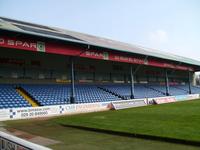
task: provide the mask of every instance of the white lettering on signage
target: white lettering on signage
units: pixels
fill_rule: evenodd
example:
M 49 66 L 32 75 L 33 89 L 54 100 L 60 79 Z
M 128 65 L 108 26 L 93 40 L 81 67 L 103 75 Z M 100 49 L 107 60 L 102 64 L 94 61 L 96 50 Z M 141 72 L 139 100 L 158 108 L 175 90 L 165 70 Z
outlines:
M 24 47 L 26 48 L 37 49 L 37 43 L 36 42 L 34 43 L 35 42 L 30 42 L 18 40 L 14 40 L 10 39 L 7 40 L 3 38 L 0 38 L 0 43 L 1 45 L 5 44 L 9 46 Z
M 0 44 L 4 44 L 4 39 L 2 38 L 0 38 Z
M 30 43 L 30 48 L 32 48 L 36 49 L 37 47 L 36 43 Z
M 145 63 L 143 59 L 134 58 L 130 57 L 122 56 L 114 56 L 114 59 L 120 61 L 133 62 L 131 63 L 144 64 Z
M 20 41 L 16 41 L 16 46 L 21 46 L 22 44 L 22 42 Z
M 103 57 L 103 54 L 98 52 L 93 52 L 87 51 L 85 52 L 86 56 L 100 57 Z
M 29 44 L 26 42 L 24 42 L 23 47 L 29 47 Z

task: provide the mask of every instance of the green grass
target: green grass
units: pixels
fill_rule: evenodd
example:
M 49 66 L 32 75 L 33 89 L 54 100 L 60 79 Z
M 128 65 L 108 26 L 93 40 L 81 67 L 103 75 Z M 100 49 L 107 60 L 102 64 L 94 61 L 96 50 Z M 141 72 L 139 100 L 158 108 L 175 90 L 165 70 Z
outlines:
M 54 139 L 61 142 L 61 143 L 54 145 L 48 146 L 51 148 L 55 150 L 135 150 L 153 150 L 157 149 L 162 150 L 199 150 L 199 147 L 190 146 L 178 144 L 168 143 L 164 142 L 147 140 L 135 138 L 112 135 L 101 133 L 94 132 L 90 131 L 81 130 L 73 128 L 60 126 L 60 125 L 56 123 L 54 119 L 50 119 L 50 120 L 39 121 L 33 120 L 26 120 L 12 121 L 6 122 L 6 127 L 8 128 L 12 128 L 27 132 L 35 135 L 42 136 L 47 138 Z
M 61 142 L 60 144 L 52 145 L 50 147 L 56 150 L 80 150 L 78 149 L 87 150 L 111 150 L 109 149 L 121 150 L 125 149 L 150 150 L 158 149 L 163 150 L 196 150 L 200 147 L 187 146 L 185 145 L 156 141 L 127 137 L 106 134 L 104 133 L 100 133 L 67 127 L 62 126 L 61 124 L 81 126 L 95 128 L 110 130 L 133 133 L 137 133 L 157 136 L 168 137 L 198 141 L 200 141 L 200 101 L 196 100 L 194 101 L 180 102 L 176 103 L 151 106 L 114 111 L 101 112 L 60 117 L 54 118 L 47 120 L 25 120 L 11 121 L 5 122 L 7 128 L 13 128 L 27 132 L 32 134 L 54 139 Z
M 72 125 L 88 127 L 102 129 L 117 131 L 131 133 L 143 134 L 148 135 L 181 139 L 185 140 L 200 141 L 200 100 L 195 100 L 191 101 L 180 102 L 168 104 L 159 105 L 155 105 L 144 107 L 134 108 L 122 110 L 84 114 L 73 116 L 58 118 L 56 122 L 68 125 Z

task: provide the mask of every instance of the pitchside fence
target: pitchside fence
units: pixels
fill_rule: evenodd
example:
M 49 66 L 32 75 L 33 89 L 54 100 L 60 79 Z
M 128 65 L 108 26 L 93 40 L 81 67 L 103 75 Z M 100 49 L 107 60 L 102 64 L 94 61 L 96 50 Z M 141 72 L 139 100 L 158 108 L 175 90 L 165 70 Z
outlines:
M 54 116 L 67 115 L 83 113 L 91 112 L 104 111 L 112 109 L 118 110 L 116 109 L 122 109 L 134 107 L 145 106 L 149 104 L 155 103 L 158 104 L 174 102 L 179 101 L 197 99 L 200 97 L 199 94 L 192 94 L 190 95 L 186 95 L 172 96 L 164 97 L 150 98 L 140 99 L 124 100 L 118 101 L 104 102 L 96 103 L 76 104 L 62 105 L 46 106 L 34 107 L 16 108 L 4 109 L 0 109 L 0 121 L 12 120 L 21 119 L 37 118 L 42 117 L 49 117 Z

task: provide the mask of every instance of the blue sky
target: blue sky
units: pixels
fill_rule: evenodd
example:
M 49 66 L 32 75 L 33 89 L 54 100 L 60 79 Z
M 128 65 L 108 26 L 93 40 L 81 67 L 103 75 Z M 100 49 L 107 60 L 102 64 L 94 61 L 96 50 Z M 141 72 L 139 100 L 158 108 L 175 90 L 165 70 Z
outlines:
M 0 16 L 2 16 L 46 25 L 59 27 L 67 29 L 104 37 L 112 39 L 139 45 L 160 50 L 200 60 L 200 0 L 0 0 Z

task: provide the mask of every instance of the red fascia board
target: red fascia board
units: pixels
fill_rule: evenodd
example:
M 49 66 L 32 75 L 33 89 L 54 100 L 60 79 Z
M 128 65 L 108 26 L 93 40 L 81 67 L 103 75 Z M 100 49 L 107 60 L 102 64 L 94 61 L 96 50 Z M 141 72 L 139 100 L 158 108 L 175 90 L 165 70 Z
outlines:
M 139 57 L 129 55 L 122 52 L 114 52 L 107 50 L 98 50 L 90 48 L 89 49 L 79 46 L 52 41 L 39 41 L 36 39 L 34 39 L 15 37 L 0 36 L 0 47 L 15 48 L 13 49 L 24 50 L 39 52 L 43 52 L 57 54 L 71 56 L 75 56 L 89 58 L 94 59 L 105 60 L 135 64 L 146 65 L 163 68 L 167 68 L 179 70 L 187 70 L 191 71 L 195 70 L 191 67 L 186 66 L 182 65 L 175 65 L 175 64 L 162 61 L 156 60 L 149 58 L 150 59 L 138 58 Z

